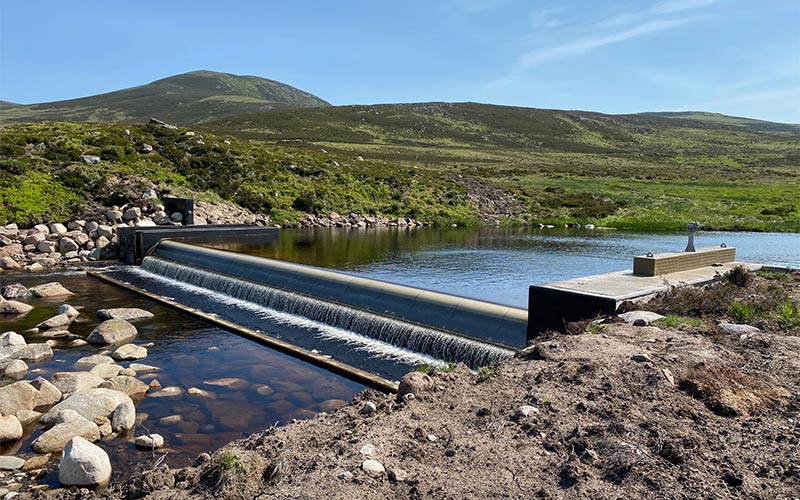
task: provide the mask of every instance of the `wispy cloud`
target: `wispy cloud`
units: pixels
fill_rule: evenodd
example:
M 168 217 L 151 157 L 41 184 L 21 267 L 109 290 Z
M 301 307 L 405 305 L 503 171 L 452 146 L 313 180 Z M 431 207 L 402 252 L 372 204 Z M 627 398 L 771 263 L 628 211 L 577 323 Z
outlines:
M 605 35 L 580 39 L 560 45 L 531 50 L 521 55 L 516 66 L 516 71 L 522 71 L 548 61 L 562 59 L 566 57 L 584 54 L 601 47 L 625 41 L 634 38 L 670 29 L 703 19 L 703 17 L 697 16 L 686 18 L 658 21 L 649 21 L 624 30 Z
M 564 21 L 560 19 L 555 15 L 562 11 L 559 9 L 539 9 L 531 12 L 530 15 L 531 22 L 534 29 L 551 29 L 559 27 L 563 25 Z
M 571 33 L 562 33 L 563 43 L 530 49 L 520 55 L 512 69 L 512 73 L 523 73 L 531 68 L 544 63 L 585 54 L 602 47 L 626 41 L 635 38 L 672 29 L 707 18 L 707 15 L 691 15 L 690 11 L 710 6 L 719 0 L 662 0 L 643 10 L 619 13 L 601 20 L 584 23 L 581 32 L 597 32 L 597 35 L 566 39 Z M 559 10 L 553 9 L 542 9 L 531 12 L 531 18 L 534 29 L 540 32 L 542 28 L 556 28 L 565 24 L 554 15 Z
M 654 4 L 648 9 L 620 13 L 596 23 L 595 26 L 601 28 L 612 28 L 624 26 L 667 15 L 680 13 L 690 10 L 706 7 L 718 1 L 719 0 L 665 0 Z

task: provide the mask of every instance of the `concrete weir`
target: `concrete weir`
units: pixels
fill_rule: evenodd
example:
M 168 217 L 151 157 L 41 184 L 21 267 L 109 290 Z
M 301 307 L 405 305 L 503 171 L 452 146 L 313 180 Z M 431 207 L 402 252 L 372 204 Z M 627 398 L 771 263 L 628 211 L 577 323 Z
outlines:
M 380 281 L 298 264 L 197 246 L 175 241 L 162 240 L 149 252 L 151 257 L 202 270 L 336 304 L 374 315 L 475 341 L 512 347 L 525 346 L 528 310 Z

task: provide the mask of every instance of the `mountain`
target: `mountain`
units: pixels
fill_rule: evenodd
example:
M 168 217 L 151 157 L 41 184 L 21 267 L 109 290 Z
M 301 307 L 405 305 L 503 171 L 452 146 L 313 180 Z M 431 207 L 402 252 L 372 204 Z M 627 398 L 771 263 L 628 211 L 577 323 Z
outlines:
M 743 151 L 748 141 L 758 143 L 766 139 L 765 134 L 775 141 L 773 153 L 780 153 L 783 144 L 794 153 L 796 149 L 791 143 L 800 137 L 800 125 L 766 122 L 709 113 L 647 113 L 623 115 L 611 115 L 593 112 L 529 108 L 472 103 L 429 102 L 424 103 L 342 106 L 234 116 L 207 123 L 203 126 L 214 131 L 251 139 L 274 141 L 301 141 L 346 144 L 385 145 L 392 144 L 414 148 L 435 148 L 463 146 L 484 149 L 520 150 L 530 153 L 540 152 L 654 154 L 715 154 L 721 152 Z M 395 150 L 390 150 L 392 156 L 400 153 Z
M 69 100 L 27 105 L 19 105 L 4 102 L 0 107 L 0 123 L 52 121 L 97 122 L 142 122 L 154 117 L 167 122 L 182 125 L 201 123 L 237 114 L 311 107 L 330 106 L 327 102 L 311 94 L 279 82 L 254 76 L 244 76 L 208 71 L 195 71 L 166 78 L 144 85 L 98 95 Z

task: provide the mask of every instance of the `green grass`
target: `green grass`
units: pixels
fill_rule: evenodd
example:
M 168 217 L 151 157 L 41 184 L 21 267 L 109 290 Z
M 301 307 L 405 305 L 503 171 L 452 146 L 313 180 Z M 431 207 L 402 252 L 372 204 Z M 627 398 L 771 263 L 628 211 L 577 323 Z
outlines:
M 673 314 L 667 314 L 661 319 L 654 322 L 655 326 L 667 328 L 675 328 L 688 327 L 695 328 L 701 326 L 702 322 L 700 319 L 696 318 L 686 317 Z
M 231 474 L 238 474 L 244 471 L 238 456 L 234 453 L 223 449 L 216 457 L 216 463 L 219 468 L 226 473 Z
M 493 363 L 485 366 L 479 367 L 477 371 L 478 373 L 478 381 L 481 382 L 485 381 L 492 377 L 496 375 L 496 367 Z
M 92 200 L 108 202 L 104 188 L 111 176 L 142 177 L 177 192 L 225 200 L 271 216 L 276 224 L 294 225 L 305 212 L 326 215 L 331 212 L 410 217 L 439 225 L 474 225 L 494 218 L 492 188 L 510 194 L 515 204 L 513 215 L 500 223 L 576 223 L 648 231 L 682 231 L 688 220 L 698 220 L 706 230 L 800 231 L 800 126 L 694 113 L 621 115 L 470 104 L 421 103 L 396 105 L 324 107 L 244 115 L 219 119 L 194 128 L 205 144 L 158 126 L 54 123 L 0 127 L 0 188 L 6 200 L 0 219 L 26 223 L 59 217 Z M 188 88 L 209 107 L 200 122 L 218 116 L 215 105 L 251 105 L 267 93 L 257 82 L 224 75 L 198 73 L 155 82 L 166 88 Z M 82 165 L 77 158 L 82 154 L 97 154 L 104 159 L 100 166 Z M 201 89 L 210 81 L 229 89 L 229 93 L 209 94 Z M 140 155 L 137 148 L 143 141 L 156 147 L 152 154 Z M 13 196 L 25 182 L 31 183 L 25 200 Z
M 778 305 L 777 309 L 775 312 L 775 319 L 779 327 L 786 331 L 800 327 L 800 303 L 790 299 L 787 300 Z
M 755 319 L 758 313 L 757 309 L 753 306 L 748 304 L 744 304 L 733 300 L 730 305 L 728 313 L 731 318 L 738 323 L 748 323 Z

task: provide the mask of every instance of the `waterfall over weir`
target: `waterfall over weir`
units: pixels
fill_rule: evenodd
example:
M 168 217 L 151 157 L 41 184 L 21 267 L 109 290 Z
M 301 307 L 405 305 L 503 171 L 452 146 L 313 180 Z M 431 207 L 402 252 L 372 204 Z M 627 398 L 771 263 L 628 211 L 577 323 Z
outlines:
M 141 268 L 151 273 L 194 286 L 199 287 L 278 311 L 302 317 L 402 348 L 445 361 L 463 362 L 473 368 L 484 366 L 511 355 L 512 350 L 426 327 L 299 294 L 210 271 L 177 263 L 170 260 L 148 255 L 143 261 Z

